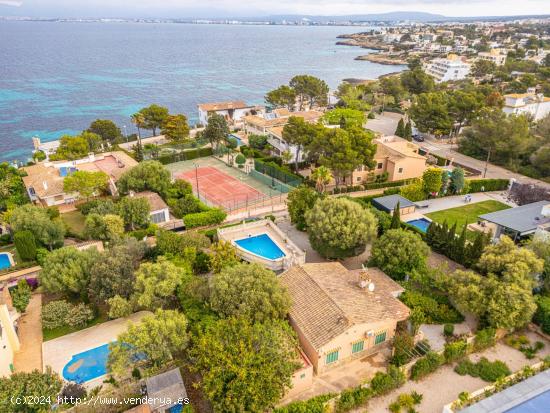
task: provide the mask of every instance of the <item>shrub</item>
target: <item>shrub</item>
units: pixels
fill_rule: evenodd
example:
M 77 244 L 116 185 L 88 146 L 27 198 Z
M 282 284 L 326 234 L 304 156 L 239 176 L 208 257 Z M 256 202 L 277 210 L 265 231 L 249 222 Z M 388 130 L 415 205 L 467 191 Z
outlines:
M 133 309 L 131 303 L 127 300 L 119 295 L 115 295 L 114 297 L 108 299 L 107 302 L 109 306 L 109 310 L 108 314 L 109 318 L 114 319 L 128 316 L 132 313 Z
M 45 248 L 37 248 L 36 255 L 36 260 L 40 266 L 44 266 L 44 262 L 49 253 L 49 251 Z
M 434 352 L 429 352 L 422 358 L 421 358 L 412 366 L 410 374 L 411 379 L 416 381 L 424 377 L 438 369 L 442 365 L 444 361 L 444 357 Z
M 214 208 L 208 211 L 190 214 L 184 216 L 184 223 L 187 229 L 205 226 L 215 225 L 219 224 L 224 221 L 227 215 L 222 209 Z
M 59 300 L 55 301 L 52 301 L 44 306 L 42 308 L 42 324 L 45 329 L 54 329 L 63 325 L 64 325 L 72 306 L 67 301 L 63 300 Z
M 453 336 L 454 332 L 454 324 L 445 324 L 443 328 L 443 333 L 446 337 L 450 337 Z
M 280 408 L 274 409 L 273 413 L 325 413 L 326 409 L 327 401 L 331 399 L 336 395 L 333 394 L 325 394 L 310 399 L 305 401 L 299 401 L 291 403 L 285 406 Z
M 60 394 L 60 396 L 63 400 L 67 402 L 62 404 L 70 404 L 71 400 L 79 399 L 83 399 L 87 393 L 85 388 L 83 385 L 76 383 L 70 382 L 65 384 Z
M 469 187 L 469 193 L 482 192 L 482 187 L 485 192 L 505 190 L 508 188 L 510 181 L 507 179 L 474 179 L 466 181 Z
M 399 299 L 412 309 L 420 309 L 424 314 L 426 318 L 426 323 L 430 324 L 449 323 L 458 323 L 463 321 L 463 317 L 460 313 L 450 306 L 447 298 L 439 295 L 437 298 L 428 296 L 416 291 L 409 291 L 404 292 Z
M 370 388 L 366 388 L 361 386 L 357 386 L 357 387 L 350 389 L 345 390 L 340 393 L 340 397 L 337 401 L 335 411 L 337 412 L 347 412 L 353 409 L 361 406 L 365 404 L 373 394 L 373 390 Z
M 479 351 L 485 349 L 494 345 L 496 341 L 496 330 L 493 328 L 485 328 L 487 329 L 478 330 L 476 333 L 473 346 L 475 351 Z
M 394 389 L 399 387 L 405 383 L 406 379 L 405 375 L 397 366 L 390 365 L 386 373 L 377 372 L 373 378 L 370 383 L 370 387 L 373 391 L 373 395 L 382 395 L 389 392 Z
M 66 325 L 73 327 L 84 327 L 90 321 L 94 318 L 94 311 L 87 304 L 80 303 L 71 307 L 67 315 L 65 322 Z
M 446 343 L 444 347 L 444 357 L 446 363 L 451 363 L 458 360 L 462 358 L 467 354 L 468 346 L 465 340 L 460 340 L 450 343 Z
M 10 293 L 12 298 L 13 305 L 17 310 L 18 312 L 23 313 L 26 309 L 30 301 L 31 297 L 31 289 L 29 285 L 25 279 L 20 279 L 17 284 L 15 288 L 11 289 Z
M 538 296 L 537 299 L 537 310 L 535 314 L 533 319 L 535 323 L 539 325 L 544 333 L 550 334 L 550 297 L 546 296 Z
M 478 377 L 487 382 L 494 382 L 511 374 L 511 371 L 505 363 L 499 360 L 491 362 L 486 358 L 482 357 L 477 363 L 474 363 L 468 359 L 461 361 L 455 368 L 455 372 L 460 375 L 465 375 L 467 374 L 473 377 Z
M 393 345 L 393 356 L 391 360 L 391 363 L 399 367 L 407 363 L 411 360 L 414 348 L 414 337 L 404 331 L 395 335 Z
M 0 246 L 9 245 L 11 242 L 11 235 L 9 234 L 3 234 L 1 235 L 0 236 Z
M 36 259 L 37 246 L 35 238 L 32 232 L 26 230 L 24 231 L 20 231 L 15 233 L 14 238 L 14 243 L 18 253 L 20 257 L 23 261 L 32 261 Z
M 210 257 L 208 254 L 201 251 L 198 251 L 195 257 L 195 259 L 193 263 L 193 271 L 198 274 L 204 274 L 209 272 L 210 268 Z
M 238 154 L 235 159 L 235 163 L 240 167 L 238 168 L 242 168 L 243 166 L 246 162 L 246 157 L 242 154 Z

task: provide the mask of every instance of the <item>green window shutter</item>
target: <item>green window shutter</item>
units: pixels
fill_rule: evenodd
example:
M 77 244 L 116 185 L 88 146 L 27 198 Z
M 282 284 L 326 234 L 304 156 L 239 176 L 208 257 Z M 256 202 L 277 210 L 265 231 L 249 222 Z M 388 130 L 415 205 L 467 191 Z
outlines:
M 339 352 L 340 351 L 336 350 L 326 355 L 326 364 L 330 364 L 336 362 L 338 359 Z
M 383 332 L 378 334 L 377 334 L 375 338 L 375 345 L 383 343 L 386 339 L 386 331 Z
M 363 351 L 364 347 L 364 340 L 357 342 L 352 344 L 352 354 L 355 353 L 357 353 Z

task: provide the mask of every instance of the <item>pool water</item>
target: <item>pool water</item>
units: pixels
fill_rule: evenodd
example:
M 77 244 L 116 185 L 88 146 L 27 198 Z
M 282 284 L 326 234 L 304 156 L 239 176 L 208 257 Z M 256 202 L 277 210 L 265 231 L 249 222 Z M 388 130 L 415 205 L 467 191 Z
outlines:
M 270 237 L 266 234 L 261 234 L 263 235 L 254 236 L 235 241 L 238 246 L 261 257 L 273 260 L 281 258 L 285 256 L 285 254 Z
M 9 257 L 7 253 L 0 253 L 0 270 L 3 270 L 11 267 L 11 262 Z
M 431 223 L 432 222 L 424 218 L 419 218 L 421 219 L 416 219 L 411 221 L 407 221 L 406 223 L 413 226 L 417 228 L 421 231 L 425 233 L 427 232 L 427 230 Z
M 109 354 L 109 344 L 103 345 L 72 356 L 71 360 L 67 363 L 63 369 L 62 375 L 65 380 L 72 381 L 78 383 L 83 383 L 104 375 L 107 374 L 107 362 Z
M 550 401 L 550 391 L 547 391 L 538 395 L 527 401 L 516 406 L 511 409 L 507 410 L 506 413 L 536 413 L 545 412 L 549 411 Z

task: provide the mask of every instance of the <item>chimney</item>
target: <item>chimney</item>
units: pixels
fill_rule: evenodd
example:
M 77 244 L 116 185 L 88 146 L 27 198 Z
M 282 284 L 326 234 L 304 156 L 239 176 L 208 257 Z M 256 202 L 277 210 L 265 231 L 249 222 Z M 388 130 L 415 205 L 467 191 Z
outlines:
M 375 288 L 375 286 L 370 277 L 367 270 L 367 266 L 363 265 L 361 270 L 360 275 L 359 287 L 362 289 L 367 289 L 370 291 L 368 292 L 373 292 Z
M 45 191 L 46 189 L 47 191 L 48 187 L 47 181 L 43 181 L 43 187 Z

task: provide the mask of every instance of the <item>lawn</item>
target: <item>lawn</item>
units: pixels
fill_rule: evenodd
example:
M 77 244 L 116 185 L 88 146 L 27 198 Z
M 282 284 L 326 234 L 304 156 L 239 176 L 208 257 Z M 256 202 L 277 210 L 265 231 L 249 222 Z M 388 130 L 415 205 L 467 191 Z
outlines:
M 78 210 L 73 211 L 61 214 L 61 218 L 66 225 L 67 225 L 71 232 L 79 235 L 83 235 L 85 226 L 85 216 L 81 214 Z
M 80 330 L 91 327 L 98 324 L 108 321 L 108 316 L 105 314 L 100 314 L 85 325 L 84 327 L 80 327 L 63 326 L 53 329 L 47 329 L 43 328 L 43 342 L 48 341 Z
M 469 224 L 477 222 L 480 215 L 510 208 L 509 206 L 500 202 L 493 200 L 488 200 L 482 202 L 469 204 L 459 207 L 439 211 L 426 214 L 427 217 L 436 222 L 443 223 L 445 220 L 450 227 L 455 223 L 457 224 L 457 228 L 461 228 L 465 223 Z

